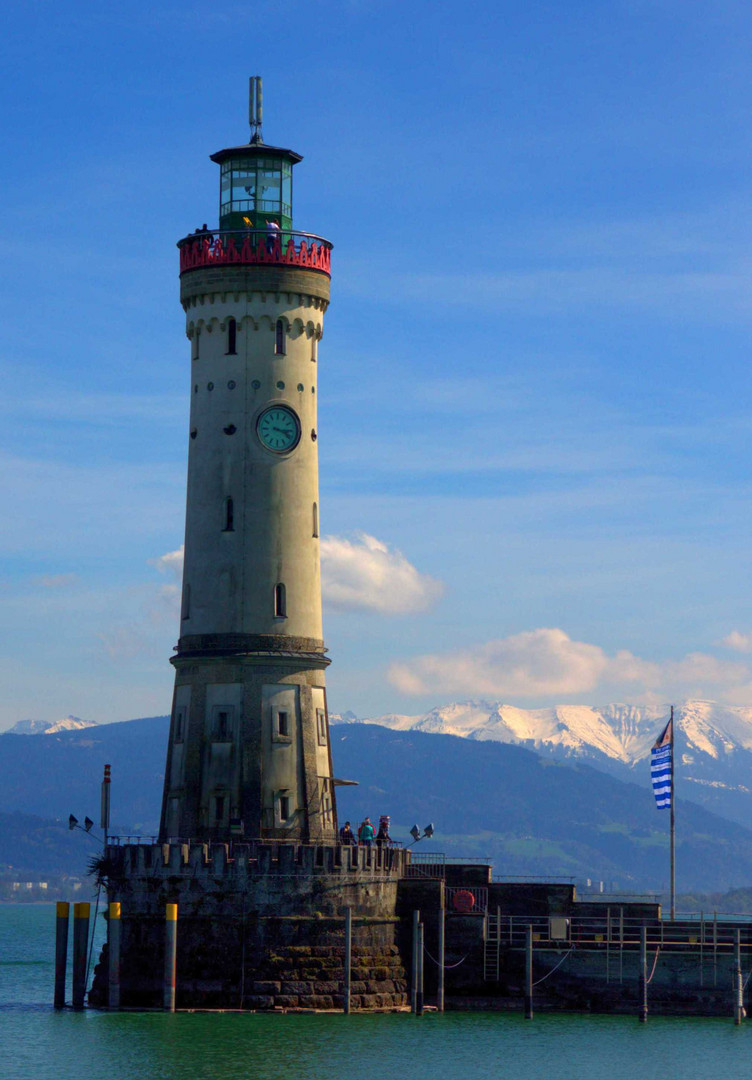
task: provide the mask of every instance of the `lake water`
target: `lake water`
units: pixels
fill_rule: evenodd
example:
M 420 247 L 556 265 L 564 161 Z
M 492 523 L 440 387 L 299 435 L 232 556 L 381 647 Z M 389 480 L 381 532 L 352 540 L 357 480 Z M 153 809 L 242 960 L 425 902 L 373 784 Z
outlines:
M 55 904 L 34 906 L 0 904 L 0 1080 L 257 1080 L 539 1080 L 684 1080 L 747 1075 L 752 1057 L 752 1020 L 736 1028 L 731 1019 L 652 1019 L 645 1025 L 626 1017 L 541 1015 L 527 1022 L 519 1014 L 463 1013 L 359 1016 L 323 1015 L 77 1013 L 52 1010 Z

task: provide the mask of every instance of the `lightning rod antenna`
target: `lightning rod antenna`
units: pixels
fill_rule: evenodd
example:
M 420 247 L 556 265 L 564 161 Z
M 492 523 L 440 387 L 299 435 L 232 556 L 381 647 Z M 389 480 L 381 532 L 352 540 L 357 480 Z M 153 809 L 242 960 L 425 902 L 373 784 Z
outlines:
M 263 143 L 262 130 L 263 106 L 263 101 L 262 78 L 259 76 L 249 78 L 249 122 L 251 130 L 251 143 L 257 144 Z

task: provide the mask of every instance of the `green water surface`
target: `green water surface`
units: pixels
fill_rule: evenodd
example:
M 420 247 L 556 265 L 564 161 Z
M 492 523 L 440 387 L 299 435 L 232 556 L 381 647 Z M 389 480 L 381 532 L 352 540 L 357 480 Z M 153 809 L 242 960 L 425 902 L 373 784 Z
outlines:
M 467 1013 L 428 1014 L 421 1018 L 405 1015 L 144 1014 L 53 1011 L 52 1006 L 55 905 L 0 905 L 0 1080 L 241 1080 L 486 1080 L 504 1078 L 522 1080 L 696 1080 L 726 1075 L 744 1078 L 752 1073 L 752 1020 L 737 1028 L 730 1019 L 652 1019 L 644 1026 L 633 1018 L 568 1015 L 540 1015 L 528 1022 L 519 1014 Z

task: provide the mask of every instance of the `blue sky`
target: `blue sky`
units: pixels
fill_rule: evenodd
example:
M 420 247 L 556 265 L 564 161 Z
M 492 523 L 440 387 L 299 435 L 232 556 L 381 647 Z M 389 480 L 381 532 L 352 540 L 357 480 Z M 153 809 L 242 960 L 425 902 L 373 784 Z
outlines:
M 176 626 L 175 593 L 183 531 L 189 361 L 178 294 L 176 239 L 216 217 L 218 176 L 208 154 L 246 139 L 247 77 L 264 75 L 266 139 L 304 154 L 296 171 L 295 222 L 335 242 L 333 292 L 319 363 L 321 490 L 330 707 L 364 714 L 419 712 L 446 701 L 484 695 L 524 706 L 701 696 L 737 703 L 752 702 L 752 613 L 750 609 L 750 360 L 752 237 L 750 9 L 729 2 L 482 3 L 347 2 L 55 4 L 30 0 L 7 13 L 2 40 L 5 148 L 0 163 L 4 190 L 0 523 L 1 728 L 23 718 L 56 719 L 68 713 L 104 722 L 169 711 Z

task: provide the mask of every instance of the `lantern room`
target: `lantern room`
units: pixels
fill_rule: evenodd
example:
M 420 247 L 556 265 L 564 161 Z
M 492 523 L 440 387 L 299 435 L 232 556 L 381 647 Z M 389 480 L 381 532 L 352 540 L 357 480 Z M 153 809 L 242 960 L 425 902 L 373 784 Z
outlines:
M 292 229 L 292 167 L 303 158 L 291 150 L 264 145 L 261 141 L 223 150 L 212 155 L 211 159 L 220 165 L 220 191 L 219 224 L 220 230 L 265 230 L 269 222 L 275 221 L 284 232 Z

